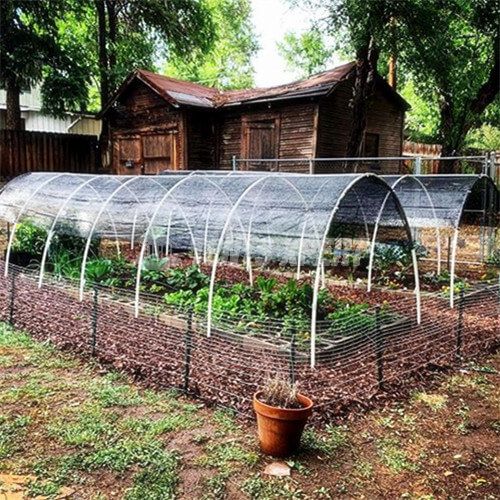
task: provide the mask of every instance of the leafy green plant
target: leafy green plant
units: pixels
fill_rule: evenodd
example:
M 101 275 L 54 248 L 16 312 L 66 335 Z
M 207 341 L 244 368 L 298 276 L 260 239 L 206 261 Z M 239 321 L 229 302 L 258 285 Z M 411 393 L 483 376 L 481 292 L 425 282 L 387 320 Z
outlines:
M 17 252 L 24 252 L 31 255 L 35 259 L 40 260 L 42 256 L 47 237 L 47 231 L 41 227 L 28 220 L 25 220 L 18 224 L 16 229 L 15 236 L 12 247 L 12 251 Z
M 412 245 L 396 243 L 387 243 L 375 245 L 373 256 L 373 269 L 378 275 L 378 281 L 386 285 L 390 284 L 390 277 L 392 276 L 399 280 L 404 280 L 408 271 L 410 270 L 413 264 L 412 253 L 412 249 L 415 249 L 417 258 L 425 257 L 427 254 L 427 250 L 424 246 L 419 244 Z M 369 259 L 368 251 L 363 257 Z
M 74 279 L 78 279 L 80 276 L 82 260 L 82 256 L 74 257 L 70 251 L 65 249 L 61 249 L 51 255 L 50 260 L 52 271 L 54 275 L 60 278 Z
M 99 284 L 105 281 L 106 277 L 110 276 L 113 266 L 112 261 L 108 259 L 96 258 L 98 259 L 89 260 L 86 265 L 85 274 L 88 281 Z
M 154 255 L 150 255 L 143 259 L 142 266 L 142 271 L 152 271 L 156 272 L 161 273 L 167 264 L 168 262 L 168 257 L 160 258 Z
M 494 267 L 499 267 L 500 269 L 500 249 L 496 249 L 498 250 L 494 250 L 488 257 L 487 260 L 487 264 Z
M 200 270 L 198 266 L 194 264 L 185 268 L 177 268 L 169 270 L 166 275 L 166 284 L 170 287 L 177 290 L 191 290 L 196 291 L 208 285 L 210 280 L 210 278 Z

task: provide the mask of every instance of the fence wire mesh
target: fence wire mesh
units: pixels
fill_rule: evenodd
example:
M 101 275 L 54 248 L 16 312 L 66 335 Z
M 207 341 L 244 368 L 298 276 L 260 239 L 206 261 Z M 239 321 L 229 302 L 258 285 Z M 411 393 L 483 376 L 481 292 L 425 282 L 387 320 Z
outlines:
M 268 376 L 278 374 L 299 381 L 301 389 L 315 400 L 318 409 L 317 418 L 328 418 L 354 402 L 367 401 L 377 393 L 408 382 L 412 375 L 429 366 L 449 366 L 496 347 L 500 340 L 500 290 L 498 284 L 478 285 L 461 294 L 456 307 L 450 310 L 447 297 L 442 294 L 428 293 L 422 295 L 422 322 L 418 324 L 415 318 L 415 302 L 412 293 L 376 290 L 371 292 L 360 286 L 328 284 L 331 292 L 364 301 L 370 305 L 364 313 L 366 321 L 337 330 L 332 322 L 323 322 L 318 329 L 317 362 L 315 369 L 309 366 L 309 344 L 297 332 L 290 332 L 289 326 L 277 320 L 242 330 L 237 321 L 221 317 L 208 338 L 206 317 L 188 310 L 182 312 L 166 305 L 157 297 L 143 294 L 140 316 L 135 317 L 132 294 L 128 291 L 102 287 L 88 287 L 81 302 L 77 282 L 49 277 L 40 289 L 34 274 L 15 266 L 8 278 L 0 271 L 0 319 L 30 333 L 34 338 L 97 359 L 160 388 L 173 387 L 210 402 L 231 407 L 244 414 L 250 414 L 252 395 Z

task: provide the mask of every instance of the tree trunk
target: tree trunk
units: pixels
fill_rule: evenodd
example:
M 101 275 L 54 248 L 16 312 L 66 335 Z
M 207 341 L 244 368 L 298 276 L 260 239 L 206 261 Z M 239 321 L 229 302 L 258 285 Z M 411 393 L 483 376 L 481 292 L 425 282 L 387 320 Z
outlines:
M 98 23 L 98 39 L 99 61 L 100 91 L 101 110 L 108 103 L 110 96 L 109 64 L 108 51 L 108 36 L 106 14 L 107 1 L 103 0 L 95 0 L 96 4 Z M 110 144 L 109 137 L 109 124 L 106 116 L 102 116 L 101 120 L 102 124 L 101 132 L 99 139 L 100 167 L 107 172 L 109 165 L 109 148 Z
M 23 129 L 22 122 L 20 104 L 20 95 L 21 91 L 19 86 L 13 80 L 9 79 L 6 82 L 6 129 L 19 130 Z
M 357 51 L 356 70 L 356 75 L 354 85 L 354 94 L 351 102 L 352 114 L 352 123 L 346 151 L 346 157 L 359 157 L 362 153 L 363 141 L 367 123 L 367 103 L 374 91 L 377 72 L 377 66 L 379 51 L 374 44 L 373 37 L 369 42 L 363 46 Z
M 499 93 L 500 83 L 500 39 L 498 34 L 493 41 L 493 64 L 491 68 L 487 79 L 479 89 L 476 95 L 471 101 L 469 106 L 465 107 L 460 116 L 454 116 L 453 109 L 453 104 L 449 98 L 442 98 L 440 105 L 440 133 L 442 140 L 442 149 L 441 156 L 457 156 L 461 153 L 467 135 L 487 106 L 491 104 Z M 459 163 L 455 160 L 440 160 L 439 173 L 462 173 L 459 168 Z
M 98 21 L 98 35 L 99 57 L 100 88 L 100 95 L 101 107 L 105 106 L 109 99 L 109 86 L 108 65 L 107 42 L 106 11 L 105 3 L 104 0 L 96 0 L 97 15 Z
M 106 4 L 108 24 L 108 72 L 109 70 L 108 80 L 109 90 L 110 94 L 114 93 L 118 85 L 117 85 L 115 72 L 116 66 L 116 50 L 117 18 L 115 0 L 106 0 Z

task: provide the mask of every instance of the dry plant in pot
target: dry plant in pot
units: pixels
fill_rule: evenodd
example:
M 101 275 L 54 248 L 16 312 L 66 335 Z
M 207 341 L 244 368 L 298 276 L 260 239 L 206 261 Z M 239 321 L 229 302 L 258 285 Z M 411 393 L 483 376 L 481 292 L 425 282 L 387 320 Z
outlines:
M 283 377 L 275 376 L 267 380 L 262 389 L 254 394 L 253 404 L 257 417 L 258 433 L 261 450 L 266 454 L 277 457 L 285 457 L 291 455 L 299 448 L 301 436 L 306 423 L 312 412 L 313 402 L 307 397 L 299 393 L 297 385 L 291 383 Z

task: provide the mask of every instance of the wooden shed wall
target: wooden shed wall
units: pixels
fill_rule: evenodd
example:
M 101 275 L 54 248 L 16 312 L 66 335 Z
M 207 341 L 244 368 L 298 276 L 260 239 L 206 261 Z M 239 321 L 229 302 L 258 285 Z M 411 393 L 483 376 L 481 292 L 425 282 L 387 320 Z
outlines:
M 321 100 L 319 106 L 317 149 L 317 158 L 332 158 L 345 156 L 352 120 L 352 111 L 349 105 L 353 90 L 351 81 L 345 81 L 338 86 L 332 95 Z M 381 89 L 377 89 L 369 105 L 367 117 L 367 133 L 379 134 L 379 156 L 400 156 L 402 152 L 403 129 L 404 123 L 404 111 L 385 96 Z M 390 164 L 386 162 L 382 167 L 391 168 Z
M 271 108 L 263 106 L 257 109 L 247 109 L 223 111 L 220 119 L 219 132 L 219 168 L 228 170 L 232 168 L 232 156 L 239 158 L 245 158 L 243 143 L 244 138 L 242 123 L 261 119 L 267 115 L 276 117 L 279 129 L 278 142 L 278 152 L 277 157 L 281 159 L 300 158 L 309 158 L 314 155 L 315 145 L 315 135 L 314 131 L 317 107 L 316 103 L 306 102 L 307 103 L 274 104 Z M 287 169 L 295 171 L 308 171 L 308 166 L 302 162 L 296 165 L 287 164 Z
M 186 113 L 186 141 L 187 157 L 186 168 L 193 170 L 203 170 L 216 169 L 216 162 L 215 153 L 216 147 L 215 118 L 214 113 L 209 111 L 190 111 Z
M 147 134 L 163 133 L 172 134 L 176 168 L 184 168 L 185 148 L 185 122 L 183 112 L 170 105 L 146 85 L 137 81 L 132 83 L 125 93 L 121 96 L 117 107 L 109 112 L 112 146 L 112 163 L 114 172 L 120 174 L 141 174 L 140 161 L 132 168 L 124 168 L 119 162 L 119 139 L 124 137 L 139 138 Z

